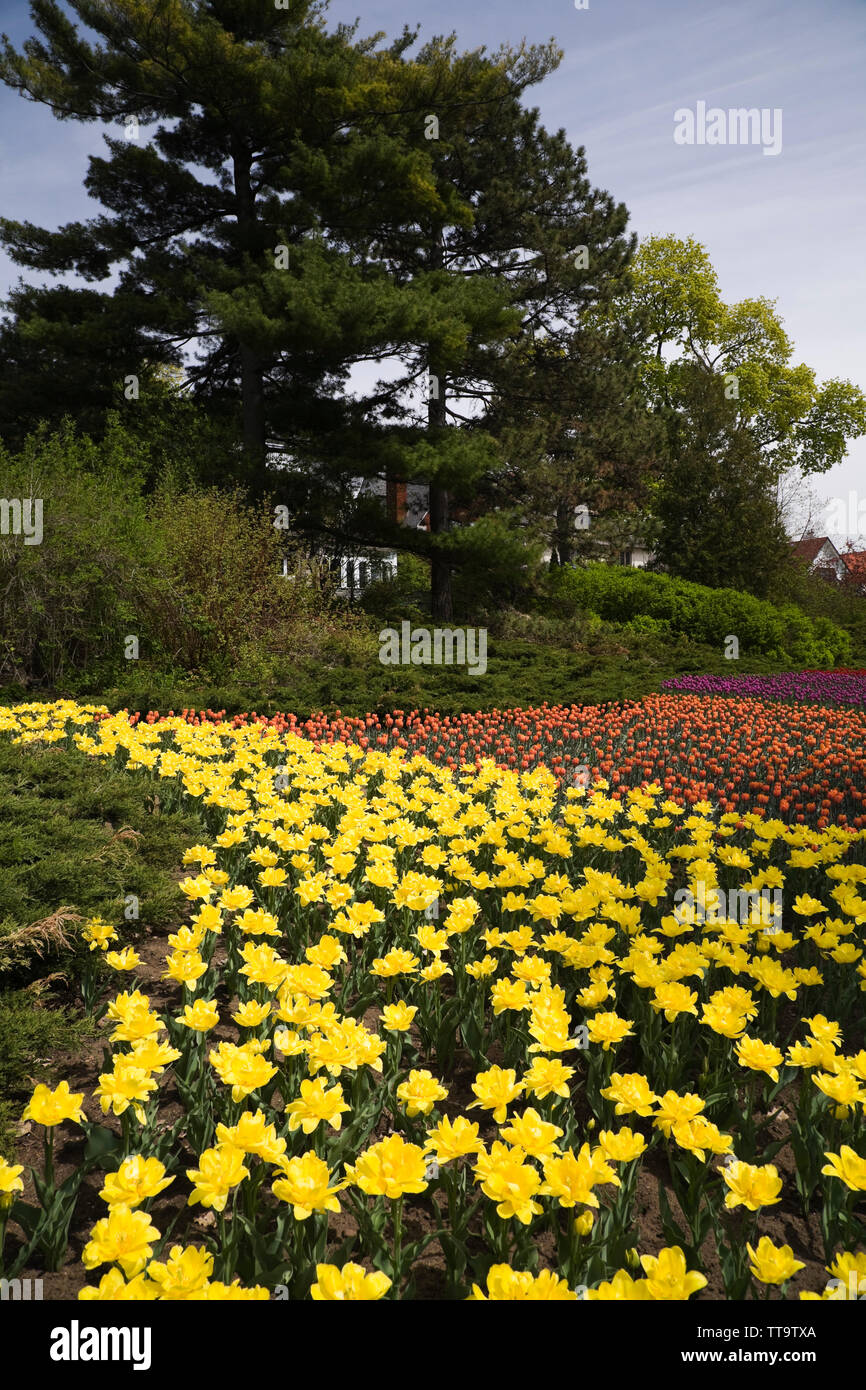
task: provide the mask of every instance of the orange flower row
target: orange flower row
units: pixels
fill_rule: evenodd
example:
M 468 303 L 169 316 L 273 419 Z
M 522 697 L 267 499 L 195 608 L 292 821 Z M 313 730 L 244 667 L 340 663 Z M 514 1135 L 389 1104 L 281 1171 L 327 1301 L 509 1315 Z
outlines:
M 490 758 L 505 766 L 524 771 L 545 763 L 567 785 L 586 769 L 590 779 L 607 778 L 615 795 L 637 785 L 658 781 L 669 795 L 687 805 L 706 798 L 718 802 L 725 811 L 756 811 L 824 829 L 831 822 L 860 828 L 866 824 L 866 710 L 766 703 L 757 699 L 661 694 L 633 702 L 594 706 L 547 706 L 441 716 L 428 710 L 353 717 L 319 714 L 303 721 L 290 714 L 235 716 L 233 726 L 256 722 L 307 736 L 315 745 L 352 741 L 363 747 L 399 747 L 453 767 Z M 189 723 L 224 722 L 224 711 L 182 711 Z M 145 717 L 148 724 L 161 721 L 154 711 Z

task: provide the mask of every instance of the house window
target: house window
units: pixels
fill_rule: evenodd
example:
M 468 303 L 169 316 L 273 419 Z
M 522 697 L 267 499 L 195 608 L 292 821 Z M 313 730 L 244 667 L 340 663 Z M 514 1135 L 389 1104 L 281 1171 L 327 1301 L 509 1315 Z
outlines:
M 620 563 L 625 566 L 632 566 L 632 555 L 633 553 L 631 549 L 626 549 L 621 552 Z

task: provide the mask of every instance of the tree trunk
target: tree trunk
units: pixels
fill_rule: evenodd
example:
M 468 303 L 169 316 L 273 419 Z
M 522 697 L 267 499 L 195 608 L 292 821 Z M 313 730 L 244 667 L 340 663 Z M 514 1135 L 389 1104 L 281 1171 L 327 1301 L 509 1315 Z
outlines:
M 574 523 L 573 510 L 567 502 L 557 504 L 556 511 L 556 522 L 551 561 L 551 567 L 568 565 L 572 562 L 574 548 L 573 529 Z
M 254 484 L 263 485 L 266 474 L 266 426 L 264 402 L 264 365 L 253 345 L 242 341 L 240 345 L 242 417 L 242 439 L 249 477 Z M 255 258 L 261 254 L 260 231 L 251 179 L 252 153 L 239 136 L 232 136 L 233 177 L 240 252 Z
M 431 614 L 434 619 L 450 622 L 453 616 L 451 581 L 451 565 L 442 553 L 434 550 L 431 565 Z M 428 402 L 428 429 L 432 432 L 446 428 L 446 381 L 444 373 L 428 351 L 428 367 L 430 394 Z M 448 531 L 450 503 L 448 491 L 431 480 L 429 487 L 430 536 L 440 535 Z M 431 269 L 442 269 L 444 265 L 444 251 L 441 228 L 437 228 L 434 233 L 430 258 Z
M 431 568 L 431 612 L 434 619 L 450 622 L 453 616 L 453 610 L 451 584 L 451 567 L 446 558 L 434 551 Z M 430 522 L 431 534 L 440 534 L 447 531 L 449 518 L 449 496 L 447 490 L 431 484 L 430 491 Z
M 266 428 L 264 406 L 263 375 L 263 365 L 255 351 L 248 345 L 242 343 L 240 347 L 242 406 L 243 449 L 254 477 L 263 476 L 266 464 Z

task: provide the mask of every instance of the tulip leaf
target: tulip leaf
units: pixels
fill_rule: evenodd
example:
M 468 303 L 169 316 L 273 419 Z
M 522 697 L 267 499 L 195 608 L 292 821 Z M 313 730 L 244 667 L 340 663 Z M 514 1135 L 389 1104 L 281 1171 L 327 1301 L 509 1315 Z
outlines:
M 659 1183 L 658 1193 L 659 1197 L 659 1204 L 665 1238 L 673 1244 L 683 1244 L 686 1238 L 684 1233 L 679 1225 L 674 1219 L 668 1198 L 663 1185 Z
M 17 1199 L 12 1205 L 9 1214 L 9 1218 L 20 1226 L 30 1240 L 32 1238 L 43 1216 L 41 1208 Z
M 119 1160 L 122 1154 L 122 1142 L 120 1136 L 105 1126 L 94 1124 L 89 1130 L 84 1155 L 85 1164 L 90 1167 L 110 1161 Z
M 774 1141 L 767 1146 L 764 1150 L 760 1160 L 762 1164 L 769 1163 L 789 1141 L 787 1135 L 785 1138 Z

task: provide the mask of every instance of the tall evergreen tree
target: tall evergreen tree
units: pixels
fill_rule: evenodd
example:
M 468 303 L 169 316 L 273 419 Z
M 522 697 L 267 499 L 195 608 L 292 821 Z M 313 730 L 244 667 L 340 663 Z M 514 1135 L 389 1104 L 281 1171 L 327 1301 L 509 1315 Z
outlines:
M 366 343 L 364 267 L 345 261 L 345 238 L 361 212 L 365 220 L 386 187 L 390 208 L 410 216 L 429 163 L 422 152 L 383 138 L 379 109 L 390 102 L 383 68 L 390 57 L 343 25 L 327 33 L 318 0 L 291 0 L 286 8 L 261 0 L 72 0 L 73 14 L 102 41 L 89 43 L 54 0 L 32 0 L 33 18 L 41 35 L 16 52 L 4 35 L 0 78 L 31 99 L 48 104 L 60 119 L 113 122 L 124 131 L 108 138 L 108 158 L 92 158 L 85 186 L 109 212 L 53 231 L 0 219 L 0 238 L 15 261 L 37 271 L 74 272 L 91 283 L 119 275 L 110 295 L 78 290 L 19 292 L 5 342 L 18 351 L 17 397 L 0 397 L 0 408 L 26 409 L 25 393 L 39 391 L 34 375 L 52 352 L 58 362 L 70 322 L 79 330 L 96 383 L 84 400 L 99 409 L 123 365 L 124 376 L 145 342 L 149 362 L 181 362 L 189 345 L 198 345 L 198 358 L 187 366 L 194 393 L 218 409 L 239 403 L 247 475 L 264 482 L 270 407 L 278 396 L 285 416 L 287 381 L 296 418 L 306 417 L 322 377 L 341 368 L 354 328 L 356 348 Z M 288 340 L 263 310 L 273 273 L 292 286 L 282 307 L 293 315 Z M 345 311 L 347 325 L 335 334 L 334 319 Z M 412 39 L 406 34 L 392 49 L 398 55 Z
M 513 377 L 512 355 L 535 335 L 559 335 L 606 292 L 626 264 L 634 244 L 625 234 L 627 210 L 588 184 L 584 151 L 572 149 L 562 131 L 551 136 L 540 124 L 537 111 L 522 106 L 523 92 L 554 68 L 561 56 L 554 48 L 503 50 L 488 59 L 483 50 L 458 54 L 454 36 L 429 43 L 404 70 L 408 109 L 425 113 L 406 136 L 428 144 L 435 184 L 426 215 L 376 229 L 364 252 L 405 294 L 406 315 L 389 347 L 397 365 L 395 373 L 360 401 L 350 420 L 338 420 L 325 442 L 328 477 L 347 476 L 363 458 L 365 471 L 423 482 L 429 486 L 429 537 L 414 537 L 413 546 L 432 560 L 432 613 L 443 620 L 452 616 L 450 577 L 453 566 L 471 563 L 476 538 L 489 548 L 490 516 L 482 535 L 470 524 L 482 498 L 490 504 L 504 460 L 494 427 L 493 403 Z M 419 412 L 416 390 L 426 383 L 427 401 Z
M 345 542 L 408 541 L 369 506 L 346 506 L 353 477 L 417 479 L 429 484 L 430 531 L 409 542 L 432 560 L 432 611 L 449 618 L 451 569 L 471 557 L 478 530 L 469 524 L 502 468 L 502 451 L 486 416 L 508 377 L 510 353 L 529 338 L 561 333 L 604 295 L 631 255 L 626 209 L 588 184 L 584 151 L 545 131 L 521 96 L 560 61 L 555 46 L 458 54 L 454 37 L 433 40 L 411 59 L 409 31 L 384 50 L 343 26 L 328 34 L 316 0 L 291 0 L 287 10 L 258 0 L 72 0 L 72 12 L 103 41 L 88 43 L 54 0 L 31 0 L 40 35 L 17 54 L 5 39 L 0 78 L 65 119 L 113 121 L 141 139 L 108 138 L 108 158 L 91 160 L 86 186 L 108 213 L 55 231 L 0 219 L 0 238 L 16 261 L 33 269 L 77 273 L 92 284 L 119 275 L 110 294 L 87 290 L 20 291 L 4 340 L 17 357 L 13 399 L 37 397 L 37 372 L 59 357 L 75 323 L 96 383 L 81 404 L 103 409 L 109 383 L 141 353 L 142 374 L 198 348 L 197 360 L 187 366 L 192 393 L 218 415 L 239 406 L 246 476 L 266 487 L 268 446 L 281 445 L 287 466 L 275 475 L 293 505 L 295 523 L 312 535 L 335 533 Z M 347 391 L 353 367 L 384 358 L 396 365 L 396 376 L 358 398 Z M 406 398 L 423 377 L 431 386 L 421 414 Z
M 550 556 L 550 566 L 565 566 L 581 555 L 598 554 L 597 539 L 608 528 L 627 525 L 630 515 L 638 525 L 657 479 L 664 439 L 658 420 L 647 411 L 641 392 L 638 354 L 614 317 L 606 320 L 591 312 L 567 335 L 534 339 L 514 358 L 497 406 L 496 418 L 508 463 L 500 481 L 500 493 L 515 504 L 522 502 L 523 516 L 538 528 Z
M 776 508 L 776 471 L 769 466 L 754 435 L 740 423 L 736 401 L 726 399 L 723 379 L 699 364 L 683 363 L 676 370 L 677 409 L 665 410 L 668 438 L 668 456 L 654 506 L 659 525 L 658 558 L 675 575 L 715 587 L 732 587 L 765 596 L 790 560 L 790 545 Z

